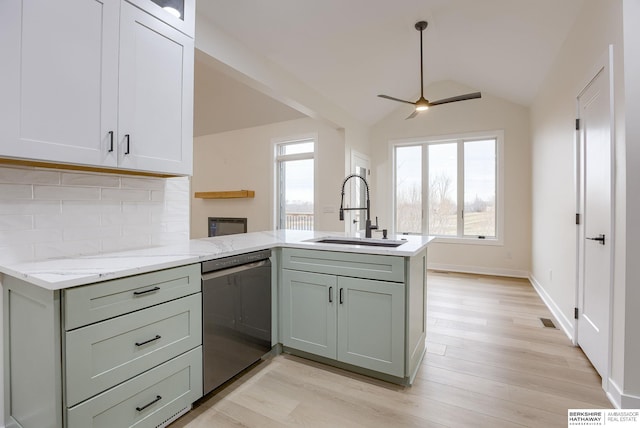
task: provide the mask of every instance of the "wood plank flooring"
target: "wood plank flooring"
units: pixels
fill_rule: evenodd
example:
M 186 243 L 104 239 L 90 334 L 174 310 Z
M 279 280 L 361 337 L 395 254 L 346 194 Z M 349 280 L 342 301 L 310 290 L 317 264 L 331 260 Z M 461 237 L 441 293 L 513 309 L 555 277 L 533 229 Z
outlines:
M 170 428 L 241 427 L 559 427 L 567 427 L 567 408 L 612 408 L 601 387 L 601 380 L 581 350 L 573 346 L 561 330 L 544 327 L 539 318 L 553 318 L 527 280 L 436 272 L 430 272 L 428 278 L 427 354 L 412 387 L 401 387 L 288 355 L 281 355 L 259 364 L 217 394 L 204 397 L 191 412 L 172 424 Z

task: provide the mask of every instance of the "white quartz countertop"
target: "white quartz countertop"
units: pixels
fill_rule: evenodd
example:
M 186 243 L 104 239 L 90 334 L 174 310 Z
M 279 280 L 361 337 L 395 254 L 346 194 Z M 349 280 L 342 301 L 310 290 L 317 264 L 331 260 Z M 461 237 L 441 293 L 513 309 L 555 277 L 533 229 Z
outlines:
M 406 240 L 407 242 L 396 248 L 359 245 L 331 244 L 307 241 L 329 236 L 336 237 L 344 237 L 345 233 L 277 230 L 189 240 L 184 243 L 133 250 L 45 260 L 4 265 L 0 265 L 0 272 L 23 280 L 49 290 L 56 290 L 184 265 L 255 251 L 283 247 L 337 251 L 410 257 L 417 254 L 428 245 L 432 238 L 428 236 L 405 235 L 389 236 L 389 240 Z

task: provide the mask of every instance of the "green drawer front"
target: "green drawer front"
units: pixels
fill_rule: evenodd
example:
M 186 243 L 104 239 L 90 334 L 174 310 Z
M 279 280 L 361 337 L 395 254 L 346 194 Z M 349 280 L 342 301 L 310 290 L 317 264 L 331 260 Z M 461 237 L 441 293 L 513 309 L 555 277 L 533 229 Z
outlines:
M 64 290 L 63 296 L 65 321 L 65 329 L 69 330 L 100 321 L 198 292 L 201 290 L 200 264 L 186 266 L 123 278 Z
M 202 396 L 202 349 L 198 347 L 157 367 L 111 389 L 93 398 L 67 410 L 67 428 L 155 427 L 164 422 Z
M 202 344 L 202 325 L 201 292 L 190 296 L 71 331 L 66 333 L 65 341 L 66 355 L 66 402 L 69 407 L 139 374 L 172 358 Z
M 282 253 L 282 268 L 310 272 L 325 273 L 335 275 L 395 282 L 404 282 L 405 274 L 404 257 L 340 252 L 283 248 Z

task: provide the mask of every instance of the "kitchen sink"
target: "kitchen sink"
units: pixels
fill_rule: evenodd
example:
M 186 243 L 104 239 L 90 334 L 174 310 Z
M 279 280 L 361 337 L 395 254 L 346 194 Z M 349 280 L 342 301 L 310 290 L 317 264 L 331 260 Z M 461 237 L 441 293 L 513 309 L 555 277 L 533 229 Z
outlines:
M 317 238 L 308 240 L 306 242 L 324 243 L 329 244 L 352 245 L 374 246 L 381 247 L 389 247 L 394 248 L 404 244 L 408 241 L 404 240 L 375 239 L 369 238 L 342 237 L 330 237 Z

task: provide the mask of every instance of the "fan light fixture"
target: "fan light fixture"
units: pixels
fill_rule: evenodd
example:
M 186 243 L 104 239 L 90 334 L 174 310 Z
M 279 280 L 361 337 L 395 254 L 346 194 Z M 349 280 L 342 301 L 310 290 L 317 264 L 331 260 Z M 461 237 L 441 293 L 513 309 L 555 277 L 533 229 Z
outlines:
M 423 66 L 423 31 L 427 28 L 428 24 L 426 21 L 420 21 L 415 24 L 415 29 L 420 32 L 420 74 L 421 94 L 419 99 L 415 102 L 413 102 L 381 94 L 377 96 L 379 97 L 399 102 L 410 104 L 414 106 L 415 110 L 407 119 L 415 117 L 418 113 L 426 110 L 433 106 L 460 101 L 468 100 L 477 98 L 481 98 L 481 93 L 479 92 L 472 93 L 439 100 L 431 102 L 424 98 L 423 91 L 424 87 Z

